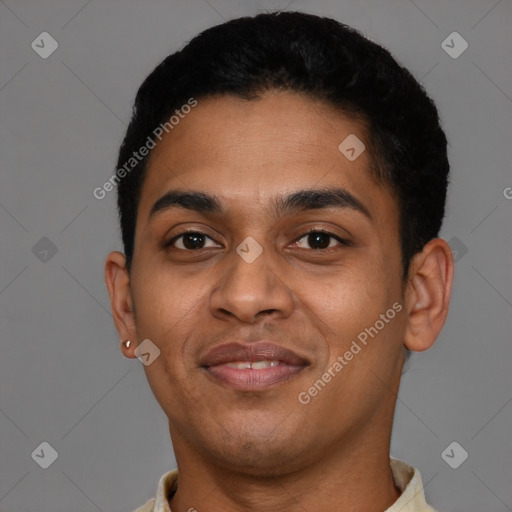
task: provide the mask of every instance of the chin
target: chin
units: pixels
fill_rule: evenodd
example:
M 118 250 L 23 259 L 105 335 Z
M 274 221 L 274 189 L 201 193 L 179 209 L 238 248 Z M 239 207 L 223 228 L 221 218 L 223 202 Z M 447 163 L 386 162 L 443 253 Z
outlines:
M 251 445 L 245 445 L 240 451 L 229 454 L 225 453 L 217 454 L 221 457 L 217 459 L 217 463 L 221 466 L 232 471 L 237 471 L 238 473 L 253 477 L 267 478 L 279 476 L 293 472 L 302 465 L 298 462 L 302 457 L 297 457 L 289 451 L 290 446 L 281 452 L 271 452 L 259 450 L 254 450 Z
M 247 432 L 240 432 L 235 433 L 231 430 L 232 436 L 226 436 L 212 447 L 210 438 L 206 441 L 209 446 L 203 446 L 203 451 L 209 451 L 216 464 L 232 471 L 236 470 L 242 474 L 261 477 L 271 477 L 291 473 L 308 462 L 308 455 L 311 451 L 297 442 L 301 437 L 297 434 L 284 436 L 282 431 L 279 436 L 269 435 L 268 429 L 265 433 Z

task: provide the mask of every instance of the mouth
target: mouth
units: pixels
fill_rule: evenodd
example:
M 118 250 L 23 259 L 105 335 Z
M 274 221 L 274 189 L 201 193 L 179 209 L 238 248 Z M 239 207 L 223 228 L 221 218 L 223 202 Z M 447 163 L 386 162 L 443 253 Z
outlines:
M 244 391 L 254 391 L 263 390 L 290 379 L 302 372 L 310 363 L 289 349 L 265 340 L 246 344 L 234 342 L 218 346 L 209 351 L 201 361 L 201 367 L 214 379 L 234 389 Z

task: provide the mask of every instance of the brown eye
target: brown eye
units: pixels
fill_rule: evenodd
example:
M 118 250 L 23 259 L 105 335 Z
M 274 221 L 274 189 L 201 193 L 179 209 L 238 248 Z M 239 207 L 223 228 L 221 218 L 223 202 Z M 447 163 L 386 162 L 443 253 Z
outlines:
M 306 233 L 301 237 L 297 243 L 299 247 L 304 248 L 312 248 L 316 250 L 322 250 L 330 248 L 337 244 L 331 245 L 333 239 L 339 242 L 338 246 L 339 245 L 349 245 L 346 241 L 335 235 L 325 231 L 317 230 Z M 306 246 L 301 246 L 300 241 L 304 239 Z
M 205 248 L 205 244 L 207 239 L 213 241 L 210 237 L 203 233 L 195 231 L 187 231 L 176 236 L 171 239 L 166 245 L 166 247 L 172 246 L 178 249 L 192 251 Z

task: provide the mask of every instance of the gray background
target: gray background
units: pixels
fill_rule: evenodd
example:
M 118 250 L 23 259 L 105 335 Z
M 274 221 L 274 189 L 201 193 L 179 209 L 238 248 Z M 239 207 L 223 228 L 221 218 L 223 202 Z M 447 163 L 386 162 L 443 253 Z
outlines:
M 499 512 L 512 510 L 512 386 L 511 357 L 512 307 L 511 226 L 512 202 L 511 144 L 512 112 L 512 3 L 508 0 L 284 1 L 191 0 L 187 1 L 7 0 L 0 1 L 0 116 L 1 163 L 0 186 L 0 509 L 4 512 L 130 512 L 154 495 L 160 474 L 175 467 L 166 418 L 151 393 L 140 362 L 122 357 L 102 273 L 107 252 L 121 248 L 115 208 L 115 191 L 98 201 L 91 193 L 114 172 L 117 151 L 128 122 L 136 90 L 148 73 L 166 56 L 203 29 L 227 19 L 268 9 L 285 8 L 330 16 L 359 28 L 371 39 L 384 45 L 417 77 L 437 103 L 449 142 L 452 173 L 446 222 L 442 234 L 458 253 L 450 317 L 433 350 L 414 355 L 399 393 L 391 453 L 420 468 L 428 501 L 443 512 Z M 59 42 L 59 48 L 47 59 L 41 58 L 30 45 L 45 30 Z M 459 468 L 453 470 L 440 455 L 455 440 L 470 454 Z M 452 31 L 458 31 L 470 46 L 455 60 L 440 45 Z M 49 469 L 42 469 L 30 455 L 45 440 L 59 453 Z M 49 244 L 45 236 L 56 246 L 56 254 L 42 252 Z

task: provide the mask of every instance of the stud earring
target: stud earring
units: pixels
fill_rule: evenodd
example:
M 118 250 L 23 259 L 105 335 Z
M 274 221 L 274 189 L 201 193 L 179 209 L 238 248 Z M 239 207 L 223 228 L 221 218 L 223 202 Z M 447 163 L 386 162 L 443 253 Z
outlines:
M 127 340 L 123 342 L 123 345 L 128 349 L 130 347 L 131 343 L 131 341 L 129 340 Z

